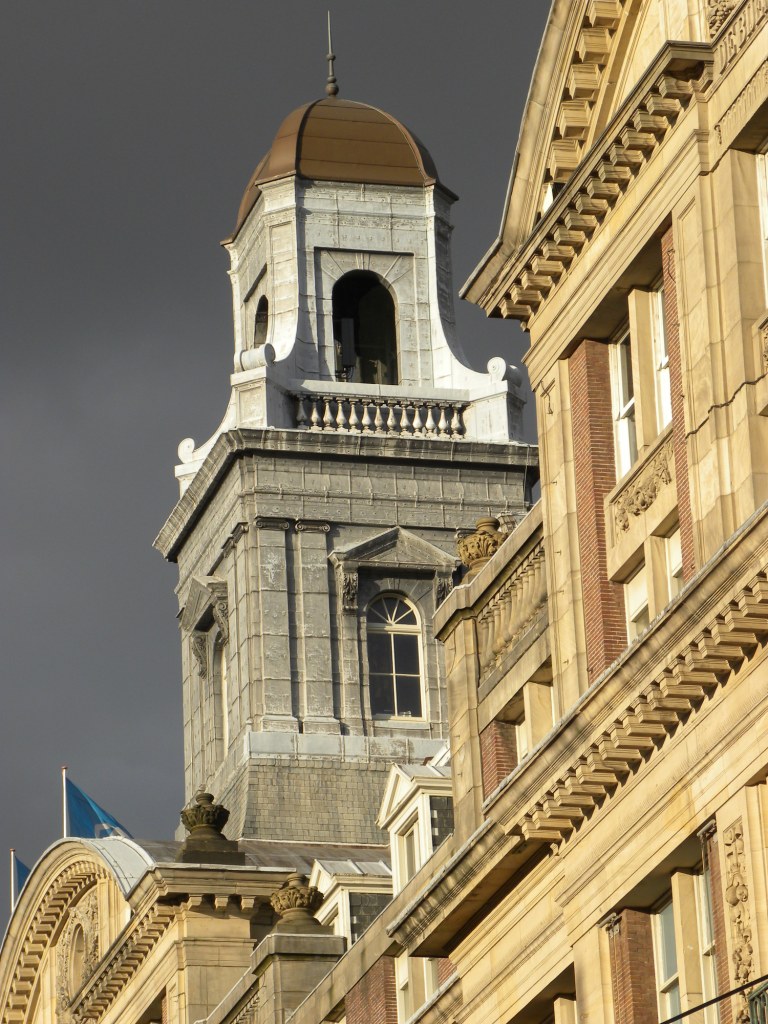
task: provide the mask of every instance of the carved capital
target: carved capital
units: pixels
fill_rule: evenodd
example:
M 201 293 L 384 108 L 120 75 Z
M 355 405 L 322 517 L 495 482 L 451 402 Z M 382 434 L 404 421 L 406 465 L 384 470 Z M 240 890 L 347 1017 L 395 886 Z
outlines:
M 277 914 L 284 919 L 312 916 L 322 903 L 323 895 L 316 887 L 308 885 L 308 878 L 304 875 L 297 873 L 291 875 L 281 887 L 272 894 L 271 903 Z
M 631 523 L 630 517 L 637 517 L 646 511 L 655 501 L 663 487 L 670 483 L 672 479 L 671 467 L 673 460 L 673 449 L 671 436 L 643 468 L 638 476 L 629 483 L 619 495 L 614 504 L 613 509 L 615 523 L 618 530 L 624 532 L 629 530 Z
M 290 529 L 290 520 L 280 517 L 274 517 L 257 515 L 254 520 L 254 525 L 256 529 L 270 529 L 286 531 Z
M 490 517 L 478 520 L 475 531 L 462 535 L 457 535 L 457 548 L 462 562 L 472 571 L 477 571 L 500 547 L 507 535 L 499 531 L 499 520 Z
M 295 526 L 297 532 L 309 532 L 330 533 L 330 523 L 325 521 L 318 521 L 297 519 Z

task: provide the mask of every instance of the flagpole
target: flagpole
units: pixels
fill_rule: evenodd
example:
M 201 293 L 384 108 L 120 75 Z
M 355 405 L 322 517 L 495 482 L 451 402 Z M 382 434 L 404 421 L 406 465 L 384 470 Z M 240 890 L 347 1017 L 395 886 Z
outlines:
M 12 912 L 14 911 L 16 902 L 16 890 L 14 874 L 15 862 L 15 849 L 11 847 L 10 852 L 10 894 L 11 898 L 10 903 Z
M 62 816 L 63 836 L 65 839 L 68 835 L 69 827 L 67 808 L 66 776 L 68 765 L 63 765 L 61 769 L 62 775 Z

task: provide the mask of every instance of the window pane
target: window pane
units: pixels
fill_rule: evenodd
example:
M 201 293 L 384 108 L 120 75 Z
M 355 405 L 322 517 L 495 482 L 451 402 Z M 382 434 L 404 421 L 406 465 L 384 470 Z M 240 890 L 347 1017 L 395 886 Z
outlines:
M 419 675 L 419 639 L 416 635 L 396 634 L 392 638 L 394 649 L 394 655 L 395 669 L 398 674 Z
M 397 701 L 397 714 L 401 716 L 422 717 L 420 680 L 418 676 L 406 676 L 398 675 L 396 679 Z
M 395 620 L 398 625 L 417 625 L 417 621 L 414 610 L 402 601 L 398 601 Z
M 630 342 L 628 337 L 619 344 L 619 381 L 621 405 L 624 406 L 634 397 L 634 390 L 632 372 Z
M 379 714 L 394 715 L 395 711 L 394 699 L 393 680 L 391 676 L 375 675 L 371 674 L 370 681 L 371 711 L 374 715 Z
M 392 638 L 387 634 L 370 631 L 368 635 L 368 654 L 369 672 L 374 673 L 391 673 L 393 669 L 392 656 Z

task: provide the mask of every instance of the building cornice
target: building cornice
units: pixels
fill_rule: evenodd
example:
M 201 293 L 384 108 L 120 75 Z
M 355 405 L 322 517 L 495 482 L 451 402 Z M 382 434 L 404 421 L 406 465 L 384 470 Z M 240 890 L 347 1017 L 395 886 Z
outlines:
M 468 297 L 484 308 L 488 314 L 520 320 L 526 328 L 571 267 L 589 248 L 589 243 L 621 199 L 625 190 L 644 169 L 652 156 L 690 104 L 696 92 L 706 89 L 711 81 L 714 59 L 713 48 L 709 44 L 668 42 L 662 48 L 641 79 L 571 176 L 561 192 L 519 249 L 498 266 L 482 292 L 467 292 Z
M 418 460 L 425 464 L 478 464 L 508 467 L 535 467 L 538 463 L 537 447 L 521 442 L 442 441 L 438 444 L 427 438 L 374 436 L 346 434 L 316 434 L 309 431 L 266 429 L 231 429 L 220 435 L 171 513 L 154 542 L 154 546 L 168 560 L 175 561 L 183 544 L 213 495 L 219 483 L 235 461 L 250 454 L 268 454 L 272 459 L 276 456 L 339 459 L 353 459 L 357 461 L 395 461 L 399 459 Z

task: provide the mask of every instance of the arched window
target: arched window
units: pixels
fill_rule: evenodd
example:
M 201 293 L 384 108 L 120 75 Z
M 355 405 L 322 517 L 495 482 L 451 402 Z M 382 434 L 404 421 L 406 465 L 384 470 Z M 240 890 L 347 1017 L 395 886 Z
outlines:
M 354 271 L 339 278 L 332 291 L 333 331 L 336 353 L 336 375 L 339 380 L 370 384 L 393 385 L 398 383 L 397 340 L 394 302 L 389 292 L 372 272 Z
M 367 608 L 367 648 L 371 709 L 372 715 L 423 718 L 420 638 L 421 630 L 415 609 L 404 598 L 391 594 L 378 597 Z
M 266 296 L 262 296 L 259 300 L 256 311 L 254 334 L 254 347 L 258 347 L 264 344 L 267 340 L 268 320 L 268 301 Z
M 80 990 L 85 979 L 85 947 L 86 943 L 84 929 L 79 923 L 71 933 L 70 944 L 70 965 L 69 992 L 72 997 Z

